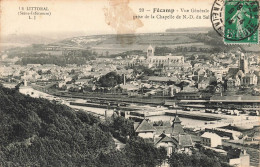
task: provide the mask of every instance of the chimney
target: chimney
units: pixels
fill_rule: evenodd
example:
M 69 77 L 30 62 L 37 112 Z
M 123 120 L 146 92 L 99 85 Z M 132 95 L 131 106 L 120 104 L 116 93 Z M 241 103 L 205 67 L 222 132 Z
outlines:
M 123 76 L 123 85 L 126 85 L 126 78 L 124 73 Z
M 243 154 L 246 155 L 247 154 L 245 149 L 244 151 L 243 149 Z
M 109 111 L 105 110 L 105 119 L 107 119 L 108 113 L 107 112 Z

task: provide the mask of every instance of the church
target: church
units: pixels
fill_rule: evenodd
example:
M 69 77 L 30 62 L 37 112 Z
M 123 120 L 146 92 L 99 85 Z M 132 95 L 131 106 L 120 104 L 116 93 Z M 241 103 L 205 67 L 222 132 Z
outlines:
M 181 67 L 184 63 L 184 57 L 182 56 L 173 56 L 170 52 L 168 55 L 164 56 L 155 56 L 154 53 L 154 49 L 150 44 L 146 52 L 146 57 L 144 56 L 139 56 L 132 60 L 129 64 L 129 66 L 142 65 L 146 66 L 150 68 L 154 67 L 157 68 L 173 69 L 175 67 Z
M 243 53 L 239 52 L 237 52 L 237 53 L 239 57 L 239 63 L 237 68 L 229 68 L 226 78 L 227 82 L 227 88 L 229 91 L 233 91 L 237 89 L 240 86 L 258 85 L 258 80 L 257 76 L 254 72 L 250 71 L 249 70 L 248 64 L 249 64 L 248 60 L 248 56 Z

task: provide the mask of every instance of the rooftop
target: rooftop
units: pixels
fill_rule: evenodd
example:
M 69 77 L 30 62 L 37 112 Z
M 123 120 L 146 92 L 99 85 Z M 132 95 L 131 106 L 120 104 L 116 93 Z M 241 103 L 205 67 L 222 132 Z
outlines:
M 151 132 L 152 130 L 152 132 L 156 131 L 156 129 L 144 119 L 139 125 L 137 123 L 134 128 L 135 128 L 135 132 Z
M 201 137 L 206 138 L 212 138 L 210 139 L 216 138 L 220 138 L 220 136 L 214 133 L 208 132 L 206 132 L 202 134 Z
M 176 136 L 173 137 L 180 143 L 178 144 L 182 147 L 189 147 L 193 146 L 193 143 L 190 135 L 186 134 L 180 134 Z

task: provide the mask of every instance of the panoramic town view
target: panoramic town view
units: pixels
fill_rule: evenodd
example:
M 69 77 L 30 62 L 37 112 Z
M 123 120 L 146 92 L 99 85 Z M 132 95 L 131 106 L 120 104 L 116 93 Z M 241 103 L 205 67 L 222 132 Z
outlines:
M 7 166 L 177 166 L 242 166 L 259 166 L 259 144 L 260 74 L 259 69 L 260 61 L 258 45 L 224 45 L 221 37 L 209 28 L 205 29 L 201 33 L 195 32 L 190 29 L 179 29 L 177 33 L 171 29 L 161 33 L 149 33 L 126 35 L 93 35 L 68 38 L 55 42 L 33 44 L 21 47 L 7 47 L 1 51 L 0 82 L 0 104 L 1 119 L 0 166 Z

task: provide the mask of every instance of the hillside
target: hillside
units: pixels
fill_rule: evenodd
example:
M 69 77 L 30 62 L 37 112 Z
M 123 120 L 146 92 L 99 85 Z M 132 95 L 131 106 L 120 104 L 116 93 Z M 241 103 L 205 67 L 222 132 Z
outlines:
M 162 46 L 171 48 L 175 48 L 179 46 L 190 46 L 207 47 L 211 47 L 204 44 L 197 40 L 190 38 L 190 35 L 186 33 L 144 33 L 142 34 L 133 34 L 111 35 L 101 35 L 85 36 L 69 38 L 53 44 L 58 45 L 64 45 L 64 44 L 73 46 L 78 47 L 86 48 L 90 48 L 98 53 L 102 53 L 104 54 L 107 50 L 111 54 L 115 54 L 127 51 L 136 50 L 140 50 L 145 51 L 150 44 L 154 46 Z
M 20 94 L 17 90 L 5 88 L 0 84 L 0 166 L 18 167 L 25 166 L 100 166 L 152 166 L 161 165 L 162 159 L 166 158 L 164 149 L 157 149 L 152 144 L 144 142 L 144 139 L 132 137 L 129 141 L 126 136 L 128 135 L 133 136 L 133 122 L 120 117 L 111 122 L 102 122 L 97 118 L 82 111 L 75 111 L 70 108 L 63 105 L 58 105 L 47 100 L 33 98 Z M 120 151 L 115 148 L 115 144 L 113 139 L 111 133 L 126 142 L 126 147 Z
M 85 115 L 87 121 L 81 121 L 80 116 L 66 106 L 60 105 L 56 105 L 44 99 L 37 99 L 26 96 L 19 93 L 14 90 L 0 87 L 0 149 L 0 166 L 79 166 L 87 164 L 91 166 L 103 166 L 102 162 L 99 159 L 103 153 L 108 153 L 117 154 L 113 139 L 108 133 L 104 133 L 99 127 L 94 125 L 94 124 L 100 121 L 91 115 Z

